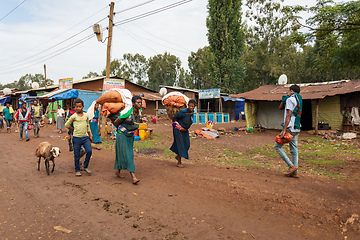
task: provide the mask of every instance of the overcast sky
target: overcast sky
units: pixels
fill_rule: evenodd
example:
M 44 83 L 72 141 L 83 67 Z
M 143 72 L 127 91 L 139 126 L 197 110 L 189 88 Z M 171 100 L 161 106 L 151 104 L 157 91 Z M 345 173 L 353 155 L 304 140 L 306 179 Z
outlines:
M 44 74 L 44 63 L 47 68 L 47 77 L 57 83 L 58 79 L 71 77 L 75 80 L 80 79 L 91 71 L 99 73 L 105 68 L 106 60 L 106 42 L 102 43 L 97 41 L 91 26 L 104 18 L 100 23 L 104 27 L 108 27 L 109 1 L 103 0 L 69 0 L 55 1 L 33 0 L 0 0 L 0 68 L 0 83 L 5 84 L 17 80 L 22 76 L 28 73 L 34 74 L 38 73 Z M 112 51 L 111 58 L 122 58 L 123 53 L 140 54 L 148 58 L 158 54 L 168 52 L 180 58 L 183 66 L 187 69 L 187 58 L 191 52 L 208 45 L 206 34 L 207 0 L 195 0 L 191 1 L 171 0 L 121 0 L 115 2 L 115 23 L 130 19 L 134 17 L 152 13 L 152 15 L 114 27 L 113 32 Z M 185 3 L 167 10 L 155 13 L 160 9 L 175 3 Z M 284 0 L 287 5 L 299 4 L 296 0 Z M 306 0 L 302 4 L 314 5 L 315 0 Z M 86 37 L 93 35 L 86 41 L 81 43 Z M 104 31 L 104 39 L 107 35 L 107 31 Z

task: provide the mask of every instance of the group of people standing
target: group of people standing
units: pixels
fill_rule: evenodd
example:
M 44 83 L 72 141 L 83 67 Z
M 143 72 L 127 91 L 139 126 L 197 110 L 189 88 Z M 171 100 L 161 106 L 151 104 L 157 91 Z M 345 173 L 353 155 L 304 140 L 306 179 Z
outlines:
M 7 132 L 11 134 L 11 127 L 14 120 L 18 124 L 19 128 L 20 136 L 20 141 L 24 140 L 23 139 L 23 133 L 25 132 L 26 141 L 30 141 L 28 134 L 28 129 L 33 129 L 35 138 L 39 137 L 40 124 L 42 113 L 42 108 L 38 101 L 34 99 L 34 102 L 30 109 L 27 108 L 27 103 L 25 102 L 22 103 L 21 106 L 16 112 L 14 116 L 11 112 L 10 103 L 5 103 L 5 107 L 3 110 L 3 115 L 6 122 L 7 128 Z

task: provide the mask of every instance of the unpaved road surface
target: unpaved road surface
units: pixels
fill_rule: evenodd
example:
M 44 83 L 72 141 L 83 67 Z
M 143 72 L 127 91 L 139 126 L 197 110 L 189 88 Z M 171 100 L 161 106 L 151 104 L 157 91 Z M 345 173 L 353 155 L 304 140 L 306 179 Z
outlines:
M 46 126 L 41 129 L 40 138 L 33 138 L 33 132 L 29 133 L 31 141 L 19 141 L 18 133 L 7 134 L 3 129 L 0 134 L 0 239 L 179 239 L 320 239 L 360 239 L 360 225 L 359 221 L 360 209 L 360 183 L 305 175 L 298 179 L 286 178 L 279 172 L 268 169 L 222 167 L 198 163 L 185 164 L 185 168 L 177 168 L 175 161 L 162 161 L 147 155 L 135 153 L 136 175 L 142 181 L 137 185 L 132 185 L 130 176 L 125 170 L 122 174 L 127 177 L 123 179 L 115 177 L 113 168 L 115 153 L 104 149 L 99 151 L 94 149 L 89 168 L 93 171 L 91 176 L 76 177 L 74 171 L 73 154 L 69 151 L 63 134 L 59 135 L 55 130 L 55 126 Z M 62 152 L 59 158 L 55 158 L 55 173 L 46 175 L 43 159 L 41 163 L 41 170 L 37 172 L 37 159 L 34 154 L 37 146 L 41 141 L 48 141 L 61 148 Z M 273 143 L 274 133 L 262 133 L 254 135 L 245 135 L 240 138 L 210 142 L 211 145 L 224 143 L 242 151 L 252 146 Z M 167 125 L 158 124 L 153 126 L 155 132 L 160 131 L 171 136 L 171 128 Z M 196 139 L 191 147 L 190 156 L 194 156 L 205 139 Z M 169 137 L 169 148 L 172 141 Z

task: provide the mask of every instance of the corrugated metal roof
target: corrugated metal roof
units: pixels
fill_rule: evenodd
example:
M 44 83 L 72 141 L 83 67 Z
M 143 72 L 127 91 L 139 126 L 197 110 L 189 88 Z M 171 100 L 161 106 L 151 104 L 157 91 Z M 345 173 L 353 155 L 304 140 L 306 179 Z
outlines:
M 318 83 L 312 83 L 298 84 L 301 90 L 300 94 L 304 100 L 309 99 L 322 99 L 328 96 L 332 96 L 355 92 L 360 92 L 360 80 L 352 80 L 354 81 L 346 80 L 339 81 Z M 289 92 L 289 87 L 293 84 L 287 84 L 285 85 L 265 85 L 251 91 L 234 95 L 231 95 L 232 97 L 243 98 L 247 100 L 280 101 L 282 96 Z

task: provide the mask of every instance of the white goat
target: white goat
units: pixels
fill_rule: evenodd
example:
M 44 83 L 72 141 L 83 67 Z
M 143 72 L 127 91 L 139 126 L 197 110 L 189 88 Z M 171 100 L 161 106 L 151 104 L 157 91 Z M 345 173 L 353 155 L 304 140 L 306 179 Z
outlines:
M 39 157 L 38 164 L 38 171 L 40 171 L 40 163 L 41 157 L 43 157 L 45 161 L 45 165 L 47 174 L 49 175 L 49 161 L 51 160 L 53 163 L 53 167 L 51 172 L 54 172 L 55 165 L 54 160 L 54 158 L 59 156 L 60 152 L 60 150 L 58 147 L 54 147 L 48 142 L 41 142 L 37 148 L 36 151 L 36 156 Z

